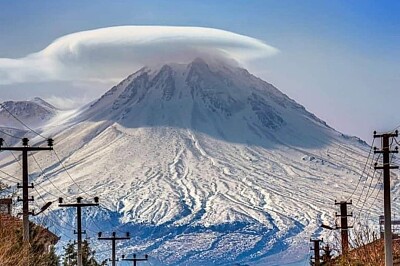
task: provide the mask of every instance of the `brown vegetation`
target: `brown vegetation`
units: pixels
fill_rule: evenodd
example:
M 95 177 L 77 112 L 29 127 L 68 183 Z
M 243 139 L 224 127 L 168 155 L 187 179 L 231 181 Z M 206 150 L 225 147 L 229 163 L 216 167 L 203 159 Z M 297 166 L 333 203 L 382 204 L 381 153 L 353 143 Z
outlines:
M 349 253 L 345 255 L 341 255 L 335 258 L 331 261 L 322 265 L 333 266 L 385 266 L 384 242 L 383 238 L 380 238 L 377 233 L 365 227 L 363 230 L 358 230 L 352 234 L 350 245 L 350 249 Z M 400 266 L 400 239 L 393 239 L 393 247 L 394 265 Z M 335 246 L 337 247 L 340 245 L 336 244 Z M 338 248 L 335 248 L 338 252 Z
M 49 250 L 49 245 L 55 244 L 58 240 L 58 237 L 53 234 L 46 229 L 31 223 L 30 232 L 30 242 L 29 246 L 23 244 L 22 237 L 22 221 L 12 216 L 0 214 L 0 257 L 1 265 L 8 266 L 24 266 L 28 265 L 43 266 L 53 266 L 57 265 L 57 258 L 54 253 L 54 250 Z

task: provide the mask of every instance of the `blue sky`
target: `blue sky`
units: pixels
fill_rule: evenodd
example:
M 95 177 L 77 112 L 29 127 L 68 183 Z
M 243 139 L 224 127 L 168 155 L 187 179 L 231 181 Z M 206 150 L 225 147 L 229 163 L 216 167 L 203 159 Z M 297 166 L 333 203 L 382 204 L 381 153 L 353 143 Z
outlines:
M 389 130 L 400 124 L 400 119 L 397 115 L 397 100 L 400 95 L 398 87 L 400 79 L 400 68 L 398 64 L 400 56 L 400 2 L 395 1 L 242 1 L 169 1 L 2 1 L 0 11 L 0 58 L 18 58 L 43 49 L 57 38 L 74 32 L 105 27 L 124 25 L 145 25 L 200 26 L 220 29 L 256 38 L 279 49 L 281 53 L 256 62 L 250 68 L 251 72 L 272 83 L 289 96 L 342 132 L 359 136 L 370 142 L 373 130 Z M 0 85 L 0 100 L 21 99 L 39 96 L 46 98 L 57 97 L 92 99 L 108 89 L 109 84 L 86 84 L 66 82 L 30 82 Z

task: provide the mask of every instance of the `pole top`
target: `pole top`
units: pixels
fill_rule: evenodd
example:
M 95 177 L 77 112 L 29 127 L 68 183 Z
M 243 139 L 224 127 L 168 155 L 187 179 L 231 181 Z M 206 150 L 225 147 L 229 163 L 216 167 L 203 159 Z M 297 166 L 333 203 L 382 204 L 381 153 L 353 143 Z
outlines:
M 49 147 L 53 147 L 54 140 L 52 138 L 48 138 L 50 139 L 47 139 L 47 143 Z
M 22 141 L 23 146 L 28 146 L 29 139 L 27 138 L 23 138 Z

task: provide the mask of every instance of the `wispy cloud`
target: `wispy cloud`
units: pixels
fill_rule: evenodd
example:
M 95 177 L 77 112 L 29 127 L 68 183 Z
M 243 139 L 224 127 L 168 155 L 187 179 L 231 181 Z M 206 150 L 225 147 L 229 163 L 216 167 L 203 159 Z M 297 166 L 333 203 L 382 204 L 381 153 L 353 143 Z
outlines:
M 277 49 L 259 40 L 250 37 L 212 28 L 159 26 L 120 26 L 79 32 L 64 36 L 56 40 L 44 49 L 36 53 L 30 54 L 25 57 L 16 59 L 0 58 L 0 84 L 8 84 L 30 82 L 57 81 L 94 81 L 119 80 L 141 67 L 145 65 L 168 62 L 187 62 L 196 57 L 207 55 L 220 56 L 233 59 L 243 64 L 254 59 L 267 57 L 278 53 Z
M 57 108 L 63 110 L 75 109 L 76 108 L 82 106 L 87 103 L 91 100 L 87 96 L 79 97 L 75 97 L 71 98 L 67 97 L 60 97 L 53 95 L 49 97 L 46 97 L 44 100 L 48 102 Z

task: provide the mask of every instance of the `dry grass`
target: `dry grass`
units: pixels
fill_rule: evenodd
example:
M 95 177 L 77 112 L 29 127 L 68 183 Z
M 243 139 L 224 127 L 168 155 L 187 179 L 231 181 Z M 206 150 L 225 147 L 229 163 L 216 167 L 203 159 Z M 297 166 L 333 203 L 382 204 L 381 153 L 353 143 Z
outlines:
M 334 266 L 332 265 L 339 266 L 385 266 L 384 244 L 384 240 L 379 238 L 378 234 L 372 230 L 365 226 L 362 230 L 358 230 L 354 232 L 351 236 L 350 241 L 350 250 L 348 254 L 344 256 L 342 255 L 336 258 L 332 261 L 323 265 Z M 395 265 L 400 265 L 400 263 L 396 263 L 396 261 L 400 261 L 400 245 L 399 241 L 393 240 L 393 253 Z M 340 245 L 337 244 L 338 242 L 334 245 L 336 250 Z
M 0 261 L 2 266 L 24 266 L 28 265 L 35 266 L 41 266 L 50 265 L 45 261 L 48 261 L 48 256 L 45 244 L 46 240 L 43 233 L 44 229 L 31 223 L 30 241 L 30 245 L 23 245 L 22 236 L 22 223 L 20 220 L 11 218 L 12 219 L 0 219 Z

